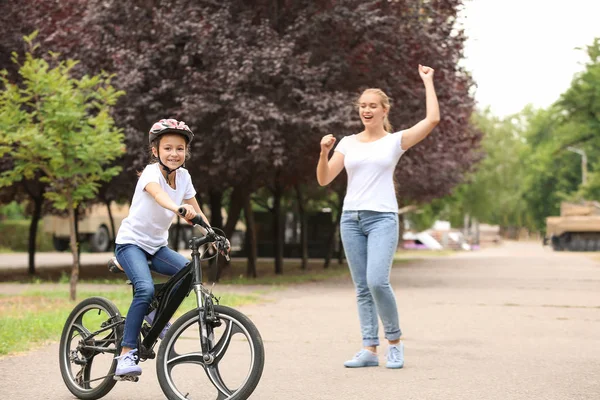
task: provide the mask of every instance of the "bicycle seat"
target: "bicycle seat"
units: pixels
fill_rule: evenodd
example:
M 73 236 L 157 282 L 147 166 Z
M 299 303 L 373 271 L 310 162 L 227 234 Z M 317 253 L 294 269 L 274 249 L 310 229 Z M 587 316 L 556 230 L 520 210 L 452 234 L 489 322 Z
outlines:
M 122 267 L 117 260 L 116 257 L 113 257 L 108 261 L 107 266 L 110 272 L 115 273 L 124 273 L 124 271 Z M 149 259 L 148 262 L 149 267 L 151 267 L 152 263 Z
M 124 273 L 124 271 L 122 267 L 117 260 L 116 257 L 112 257 L 108 262 L 107 266 L 108 266 L 109 271 L 113 273 Z

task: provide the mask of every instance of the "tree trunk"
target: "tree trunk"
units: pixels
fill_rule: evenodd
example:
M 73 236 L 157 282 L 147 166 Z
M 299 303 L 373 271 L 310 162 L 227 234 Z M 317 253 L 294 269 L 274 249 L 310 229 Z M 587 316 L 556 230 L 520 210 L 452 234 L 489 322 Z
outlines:
M 75 230 L 75 234 L 77 250 L 78 259 L 80 258 L 81 252 L 81 245 L 79 242 L 79 230 L 78 226 L 79 220 L 79 206 L 78 206 L 74 208 L 74 213 L 75 219 L 74 217 Z
M 226 236 L 230 238 L 233 234 L 238 221 L 239 221 L 242 210 L 245 205 L 246 197 L 249 197 L 250 195 L 249 191 L 240 187 L 235 187 L 230 196 L 229 207 L 227 213 L 227 218 L 226 223 L 223 229 Z
M 182 225 L 181 222 L 181 217 L 177 214 L 177 219 L 175 231 L 175 237 L 173 247 L 174 252 L 179 250 L 179 246 L 181 230 Z
M 35 254 L 36 250 L 37 234 L 39 223 L 41 216 L 43 201 L 43 197 L 39 196 L 37 197 L 32 197 L 34 204 L 34 209 L 30 226 L 29 232 L 28 253 L 28 272 L 31 276 L 35 274 Z
M 304 207 L 304 201 L 300 185 L 296 185 L 295 188 L 297 197 L 298 211 L 300 219 L 300 237 L 301 259 L 301 269 L 306 271 L 308 263 L 308 253 L 307 220 L 306 211 Z
M 338 232 L 337 239 L 339 240 L 339 244 L 338 263 L 339 265 L 343 264 L 344 257 L 345 255 L 344 251 L 344 247 L 343 242 L 341 238 L 341 233 L 338 228 Z
M 397 248 L 403 249 L 404 247 L 404 242 L 403 238 L 404 230 L 404 213 L 400 213 L 398 216 L 399 227 L 398 228 L 399 232 L 398 241 L 398 246 Z
M 244 206 L 244 197 L 245 189 L 238 186 L 232 190 L 230 197 L 229 205 L 227 213 L 227 219 L 224 227 L 223 228 L 224 233 L 227 238 L 231 239 Z M 229 264 L 224 257 L 219 257 L 211 277 L 213 282 L 219 282 L 222 272 Z M 216 227 L 222 227 L 220 225 Z
M 275 254 L 275 274 L 279 275 L 283 273 L 283 249 L 284 243 L 283 230 L 284 222 L 282 217 L 281 202 L 283 191 L 280 184 L 276 181 L 273 193 L 273 210 L 272 208 L 273 216 L 273 239 Z
M 111 228 L 111 239 L 112 245 L 110 246 L 114 249 L 115 245 L 116 233 L 115 229 L 114 218 L 112 214 L 111 205 L 111 201 L 109 200 L 105 200 L 105 204 L 107 208 L 108 215 Z
M 338 261 L 341 265 L 343 258 L 343 249 L 341 244 L 340 227 L 341 215 L 342 217 L 343 203 L 344 199 L 343 194 L 338 192 L 338 210 L 336 218 L 333 222 L 334 225 L 329 238 L 328 237 L 327 253 L 324 264 L 324 268 L 328 268 L 330 264 L 330 261 L 333 256 L 333 250 L 334 250 L 336 241 L 339 241 L 340 245 L 339 246 Z
M 211 191 L 209 194 L 209 201 L 211 214 L 210 225 L 216 227 L 220 228 L 223 226 L 222 209 L 222 202 L 223 192 L 219 191 Z
M 324 268 L 326 269 L 330 266 L 331 258 L 332 258 L 337 238 L 338 238 L 339 224 L 339 217 L 335 217 L 337 218 L 332 222 L 333 228 L 327 241 L 327 250 L 324 263 Z
M 246 275 L 247 277 L 256 278 L 257 274 L 256 266 L 257 262 L 257 250 L 256 233 L 253 210 L 252 209 L 252 203 L 250 193 L 244 197 L 244 211 L 246 222 L 246 235 L 245 235 L 247 254 L 247 268 Z
M 222 209 L 222 202 L 223 192 L 221 191 L 214 190 L 209 192 L 209 196 L 208 203 L 210 210 L 210 223 L 211 227 L 222 228 L 223 224 Z M 224 259 L 224 257 L 218 257 L 219 256 L 210 260 L 208 264 L 209 276 L 216 283 L 220 277 L 219 273 L 221 265 L 221 259 Z
M 72 301 L 76 300 L 76 286 L 78 281 L 79 275 L 80 264 L 79 263 L 79 254 L 77 238 L 76 221 L 76 213 L 73 201 L 69 198 L 67 203 L 69 208 L 70 236 L 70 242 L 71 250 L 73 257 L 73 262 L 70 280 L 70 298 Z

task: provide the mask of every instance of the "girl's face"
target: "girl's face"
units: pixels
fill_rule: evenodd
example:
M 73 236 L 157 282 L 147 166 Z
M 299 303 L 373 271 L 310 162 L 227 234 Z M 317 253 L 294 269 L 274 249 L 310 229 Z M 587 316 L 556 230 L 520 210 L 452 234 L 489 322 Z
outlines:
M 387 114 L 387 110 L 382 105 L 380 96 L 375 93 L 364 93 L 359 99 L 358 105 L 359 113 L 361 120 L 366 127 L 378 124 L 383 125 L 384 118 Z
M 186 142 L 183 136 L 176 134 L 165 134 L 160 139 L 158 153 L 156 147 L 151 148 L 155 158 L 159 155 L 161 162 L 171 169 L 179 168 L 185 162 L 186 150 Z

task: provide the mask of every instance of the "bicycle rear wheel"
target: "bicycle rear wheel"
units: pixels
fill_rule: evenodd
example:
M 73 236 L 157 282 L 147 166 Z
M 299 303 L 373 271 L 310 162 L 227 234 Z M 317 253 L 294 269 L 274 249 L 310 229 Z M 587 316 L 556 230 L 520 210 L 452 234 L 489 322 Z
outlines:
M 118 309 L 110 300 L 100 297 L 92 297 L 84 300 L 75 307 L 69 316 L 64 326 L 59 347 L 60 372 L 69 391 L 79 399 L 94 400 L 103 397 L 117 384 L 113 377 L 117 362 L 114 358 L 120 351 L 120 344 L 123 332 L 123 319 Z
M 254 324 L 243 314 L 228 307 L 215 305 L 214 310 L 220 326 L 208 329 L 207 335 L 210 339 L 210 354 L 213 359 L 210 363 L 203 359 L 200 343 L 200 334 L 199 313 L 197 309 L 188 312 L 178 319 L 169 329 L 160 346 L 157 356 L 157 373 L 159 382 L 164 393 L 168 399 L 219 400 L 246 400 L 256 387 L 261 377 L 264 365 L 264 346 L 260 335 Z

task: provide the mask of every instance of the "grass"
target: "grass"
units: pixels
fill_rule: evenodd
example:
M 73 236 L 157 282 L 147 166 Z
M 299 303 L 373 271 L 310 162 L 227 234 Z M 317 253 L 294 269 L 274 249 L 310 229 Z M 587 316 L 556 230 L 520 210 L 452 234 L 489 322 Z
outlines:
M 103 277 L 96 277 L 79 280 L 81 285 L 88 284 L 98 285 L 98 289 L 94 291 L 78 289 L 76 302 L 70 301 L 68 288 L 69 276 L 65 270 L 58 275 L 48 278 L 35 277 L 24 281 L 34 284 L 32 289 L 15 296 L 0 295 L 0 356 L 29 351 L 46 343 L 59 341 L 64 323 L 77 302 L 87 297 L 98 296 L 105 297 L 114 302 L 124 316 L 131 302 L 131 287 L 124 284 L 126 277 L 120 274 L 116 275 L 110 273 Z M 224 285 L 264 285 L 281 287 L 291 284 L 320 281 L 349 274 L 346 265 L 338 265 L 336 261 L 330 268 L 324 269 L 321 261 L 309 263 L 307 269 L 301 270 L 300 263 L 286 262 L 283 275 L 275 275 L 273 262 L 261 262 L 256 266 L 259 277 L 254 279 L 245 277 L 244 263 L 233 263 L 224 273 L 220 283 Z M 220 304 L 236 307 L 245 304 L 265 301 L 264 290 L 256 289 L 247 294 L 238 294 L 222 292 L 216 288 L 215 293 L 219 298 Z M 195 298 L 189 295 L 180 307 L 175 317 L 195 307 Z M 59 283 L 60 285 L 46 285 L 42 288 L 35 288 L 36 284 L 48 283 Z M 163 277 L 155 277 L 157 282 L 167 280 Z
M 69 273 L 64 270 L 56 272 L 52 275 L 28 277 L 20 282 L 37 284 L 52 283 L 59 283 L 63 285 L 51 285 L 32 289 L 15 296 L 0 295 L 0 356 L 18 353 L 31 350 L 46 343 L 59 341 L 63 326 L 69 314 L 76 304 L 68 299 L 69 295 L 68 291 Z M 274 274 L 274 261 L 261 259 L 257 264 L 257 278 L 246 278 L 246 260 L 235 260 L 224 270 L 219 285 L 266 285 L 272 288 L 326 280 L 334 278 L 349 277 L 349 272 L 346 264 L 333 259 L 329 268 L 324 268 L 322 260 L 310 260 L 305 270 L 301 268 L 300 260 L 285 260 L 282 274 Z M 125 316 L 131 301 L 131 288 L 124 284 L 126 277 L 121 274 L 108 273 L 105 266 L 99 266 L 96 271 L 89 269 L 79 282 L 83 284 L 98 284 L 97 290 L 82 290 L 80 285 L 77 294 L 78 302 L 87 297 L 98 296 L 110 298 Z M 220 296 L 220 303 L 233 307 L 267 300 L 264 296 L 265 291 L 258 288 L 250 290 L 248 294 L 222 293 L 217 286 L 215 293 Z M 402 264 L 422 257 L 445 256 L 455 252 L 449 251 L 409 251 L 398 252 L 394 260 L 395 264 Z M 195 299 L 190 295 L 183 303 L 175 317 L 195 307 Z M 156 277 L 156 282 L 167 280 L 162 277 Z
M 246 278 L 246 259 L 233 259 L 227 267 L 223 269 L 219 282 L 224 284 L 241 285 L 283 285 L 317 281 L 345 275 L 349 275 L 346 263 L 339 264 L 337 260 L 332 260 L 329 268 L 324 268 L 322 259 L 310 259 L 306 268 L 302 270 L 300 260 L 290 259 L 285 260 L 282 274 L 274 274 L 275 266 L 272 260 L 259 259 L 257 263 L 257 278 Z M 19 275 L 15 274 L 0 277 L 0 281 L 10 281 L 22 283 L 31 283 L 35 284 L 52 282 L 57 283 L 68 283 L 70 279 L 70 267 L 39 270 L 34 276 L 28 275 L 26 271 Z M 127 278 L 124 274 L 116 274 L 109 272 L 105 264 L 96 266 L 87 265 L 80 268 L 80 283 L 118 284 L 122 285 Z M 210 281 L 211 271 L 207 268 L 203 268 L 204 282 Z M 167 278 L 155 274 L 155 282 L 165 281 Z
M 24 292 L 17 296 L 0 295 L 0 356 L 14 354 L 31 350 L 46 343 L 59 341 L 63 326 L 69 314 L 77 303 L 69 300 L 68 288 L 61 288 L 51 290 L 32 290 Z M 79 301 L 87 297 L 98 296 L 110 298 L 125 316 L 131 301 L 131 289 L 125 286 L 120 289 L 111 287 L 110 290 L 80 291 L 77 296 Z M 220 296 L 220 304 L 234 307 L 263 300 L 263 296 L 258 293 L 241 294 L 223 293 Z M 196 306 L 194 296 L 188 296 L 175 314 L 175 318 Z
M 36 277 L 25 282 L 34 284 L 31 289 L 16 296 L 0 295 L 0 356 L 29 351 L 46 343 L 59 341 L 63 326 L 70 312 L 78 302 L 87 297 L 98 296 L 106 297 L 115 303 L 124 316 L 131 302 L 131 287 L 124 284 L 126 276 L 110 274 L 106 276 L 80 280 L 80 285 L 77 294 L 77 302 L 70 301 L 68 285 L 69 275 L 65 271 L 51 279 Z M 219 284 L 228 285 L 267 285 L 273 287 L 284 287 L 285 285 L 319 281 L 341 276 L 348 275 L 347 267 L 336 262 L 329 269 L 324 269 L 321 262 L 311 262 L 306 270 L 302 270 L 299 263 L 286 263 L 283 275 L 275 275 L 273 263 L 262 262 L 257 265 L 259 278 L 247 278 L 242 263 L 233 263 L 223 276 Z M 217 288 L 214 293 L 219 297 L 220 304 L 236 307 L 245 304 L 265 301 L 264 290 L 258 288 L 246 294 L 238 294 L 222 292 Z M 188 295 L 175 317 L 195 307 L 195 298 Z M 84 284 L 98 284 L 97 290 L 81 290 Z M 42 288 L 36 288 L 36 284 L 46 284 L 57 283 L 61 285 L 46 285 Z M 163 281 L 167 278 L 157 277 L 156 281 Z

